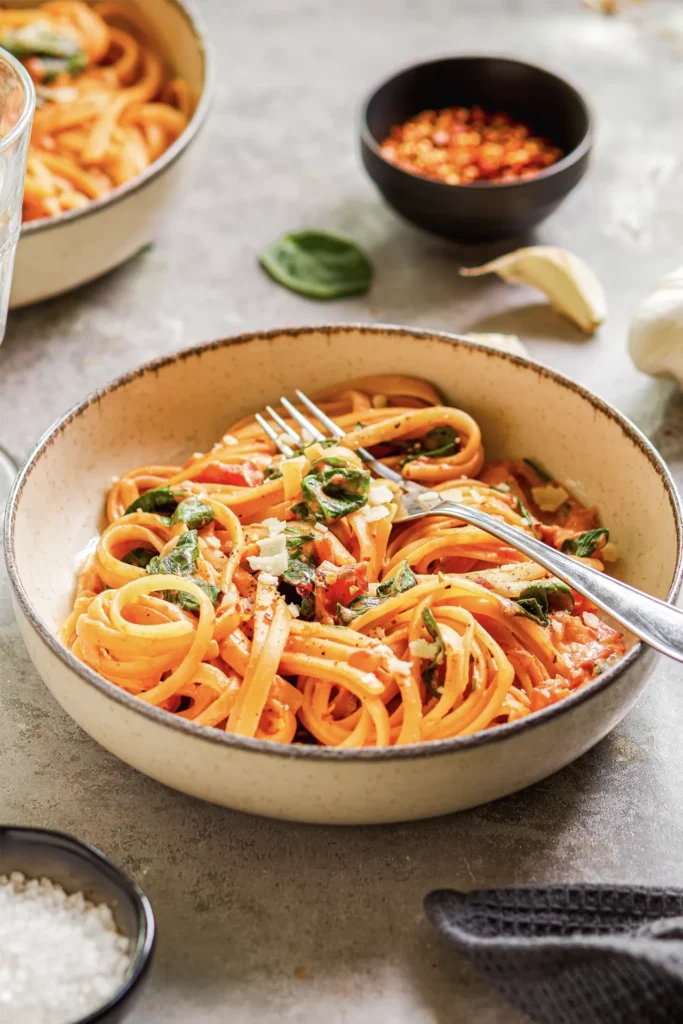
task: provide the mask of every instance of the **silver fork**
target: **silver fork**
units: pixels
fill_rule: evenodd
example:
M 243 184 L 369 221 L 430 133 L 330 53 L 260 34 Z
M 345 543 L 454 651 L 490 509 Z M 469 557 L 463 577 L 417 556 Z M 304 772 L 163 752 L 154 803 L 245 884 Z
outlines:
M 395 523 L 412 522 L 428 516 L 451 517 L 478 527 L 528 556 L 555 576 L 588 598 L 645 643 L 678 661 L 683 661 L 683 611 L 590 567 L 495 517 L 460 503 L 444 499 L 415 482 L 406 480 L 399 474 L 376 459 L 365 448 L 353 448 L 373 473 L 400 485 L 402 499 Z M 286 457 L 291 457 L 295 449 L 310 442 L 291 427 L 270 405 L 266 409 L 277 426 L 278 432 L 260 413 L 255 416 L 262 429 Z M 281 397 L 280 404 L 312 441 L 328 440 L 327 436 L 286 398 Z M 302 392 L 297 390 L 296 395 L 300 402 L 333 437 L 339 439 L 347 437 L 344 431 Z

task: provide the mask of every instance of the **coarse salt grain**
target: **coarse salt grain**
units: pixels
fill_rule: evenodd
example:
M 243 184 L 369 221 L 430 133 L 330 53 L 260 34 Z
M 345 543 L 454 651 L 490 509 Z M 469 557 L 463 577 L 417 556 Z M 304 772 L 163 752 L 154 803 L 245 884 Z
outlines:
M 23 874 L 14 871 L 9 877 L 0 875 L 0 1020 L 18 1024 L 68 1024 L 95 1011 L 109 1001 L 123 983 L 130 964 L 129 941 L 117 932 L 110 908 L 104 904 L 97 906 L 86 900 L 82 892 L 69 895 L 58 885 L 46 878 L 27 880 Z

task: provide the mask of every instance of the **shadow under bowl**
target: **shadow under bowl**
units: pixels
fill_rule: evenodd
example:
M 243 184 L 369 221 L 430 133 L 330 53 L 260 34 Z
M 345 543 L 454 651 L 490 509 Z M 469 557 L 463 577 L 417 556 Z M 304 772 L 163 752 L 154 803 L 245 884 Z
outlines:
M 73 1024 L 117 1024 L 128 1015 L 141 992 L 151 961 L 155 944 L 155 923 L 151 905 L 140 887 L 106 858 L 99 850 L 64 833 L 36 828 L 0 826 L 0 874 L 8 875 L 13 872 L 20 872 L 29 878 L 46 877 L 63 888 L 69 894 L 82 891 L 87 899 L 96 904 L 105 903 L 110 907 L 118 930 L 130 942 L 131 962 L 124 981 L 108 1002 L 91 1013 L 76 1020 Z
M 360 131 L 361 155 L 366 170 L 390 206 L 409 221 L 430 232 L 454 240 L 466 242 L 491 241 L 526 233 L 550 215 L 583 177 L 587 169 L 592 142 L 591 116 L 585 100 L 570 84 L 547 70 L 517 60 L 479 56 L 465 56 L 442 59 L 412 66 L 391 77 L 374 90 L 363 106 Z M 529 125 L 534 133 L 549 139 L 567 155 L 530 179 L 501 183 L 480 181 L 467 185 L 452 185 L 405 171 L 382 157 L 379 147 L 393 128 L 426 109 L 436 110 L 454 105 L 469 107 L 476 105 L 491 113 L 501 111 Z

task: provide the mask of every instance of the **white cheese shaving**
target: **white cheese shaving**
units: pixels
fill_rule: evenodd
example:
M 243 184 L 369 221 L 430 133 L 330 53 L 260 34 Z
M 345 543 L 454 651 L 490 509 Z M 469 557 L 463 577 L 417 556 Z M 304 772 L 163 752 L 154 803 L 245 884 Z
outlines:
M 441 502 L 441 496 L 436 492 L 432 491 L 428 491 L 417 495 L 417 502 L 425 509 L 429 509 L 434 507 Z
M 286 527 L 286 522 L 277 519 L 273 517 L 265 519 L 262 524 L 268 531 L 269 535 L 274 536 L 282 533 Z
M 227 446 L 236 446 L 240 443 L 238 439 L 234 436 L 230 434 L 226 434 L 222 439 L 222 443 Z
M 368 522 L 374 522 L 386 517 L 389 515 L 389 510 L 385 505 L 373 506 L 375 507 L 364 506 L 363 511 L 364 516 Z
M 387 485 L 378 482 L 374 482 L 370 485 L 369 494 L 369 505 L 376 506 L 390 503 L 393 499 L 393 493 Z
M 300 610 L 298 606 L 292 602 L 287 605 L 287 607 L 291 615 L 295 618 L 299 618 L 300 614 Z
M 277 575 L 272 575 L 265 571 L 260 571 L 259 582 L 269 585 L 277 585 L 279 581 Z
M 314 526 L 314 531 L 323 534 L 329 532 L 328 527 L 320 523 L 316 523 Z
M 566 489 L 556 484 L 546 484 L 531 488 L 532 496 L 535 502 L 541 510 L 550 513 L 554 512 L 568 499 L 569 495 Z
M 410 653 L 415 657 L 428 660 L 435 660 L 440 647 L 435 643 L 430 643 L 423 639 L 412 640 L 409 645 Z
M 602 561 L 611 563 L 617 561 L 619 556 L 617 546 L 612 542 L 608 542 L 596 553 Z
M 305 457 L 312 463 L 324 457 L 325 451 L 320 442 L 315 442 L 305 448 Z
M 260 555 L 256 556 L 251 556 L 247 559 L 252 570 L 265 572 L 277 577 L 287 570 L 288 560 L 286 545 L 286 539 L 283 534 L 271 535 L 258 541 Z

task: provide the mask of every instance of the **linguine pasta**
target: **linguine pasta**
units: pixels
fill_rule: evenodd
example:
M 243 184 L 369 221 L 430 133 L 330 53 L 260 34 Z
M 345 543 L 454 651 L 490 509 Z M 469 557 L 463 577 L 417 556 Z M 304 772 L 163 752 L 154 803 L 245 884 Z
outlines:
M 127 692 L 176 716 L 239 735 L 283 743 L 302 742 L 347 748 L 415 743 L 467 735 L 522 718 L 571 694 L 624 653 L 621 635 L 597 617 L 593 606 L 523 555 L 476 528 L 444 517 L 396 525 L 397 489 L 386 480 L 372 480 L 355 450 L 363 445 L 407 478 L 499 517 L 600 568 L 616 552 L 594 516 L 532 462 L 486 462 L 478 424 L 463 411 L 444 405 L 430 384 L 408 377 L 382 376 L 356 380 L 327 389 L 315 399 L 347 433 L 341 441 L 311 442 L 285 460 L 251 417 L 237 422 L 208 453 L 193 455 L 185 465 L 148 465 L 129 471 L 114 483 L 107 500 L 108 525 L 80 571 L 74 609 L 60 630 L 60 638 L 81 661 Z
M 31 9 L 0 9 L 0 44 L 22 61 L 36 84 L 37 101 L 26 171 L 23 217 L 26 222 L 79 209 L 136 177 L 163 154 L 182 133 L 193 113 L 194 99 L 189 83 L 169 76 L 156 45 L 139 13 L 126 3 L 108 0 L 91 7 L 80 0 L 51 0 Z

